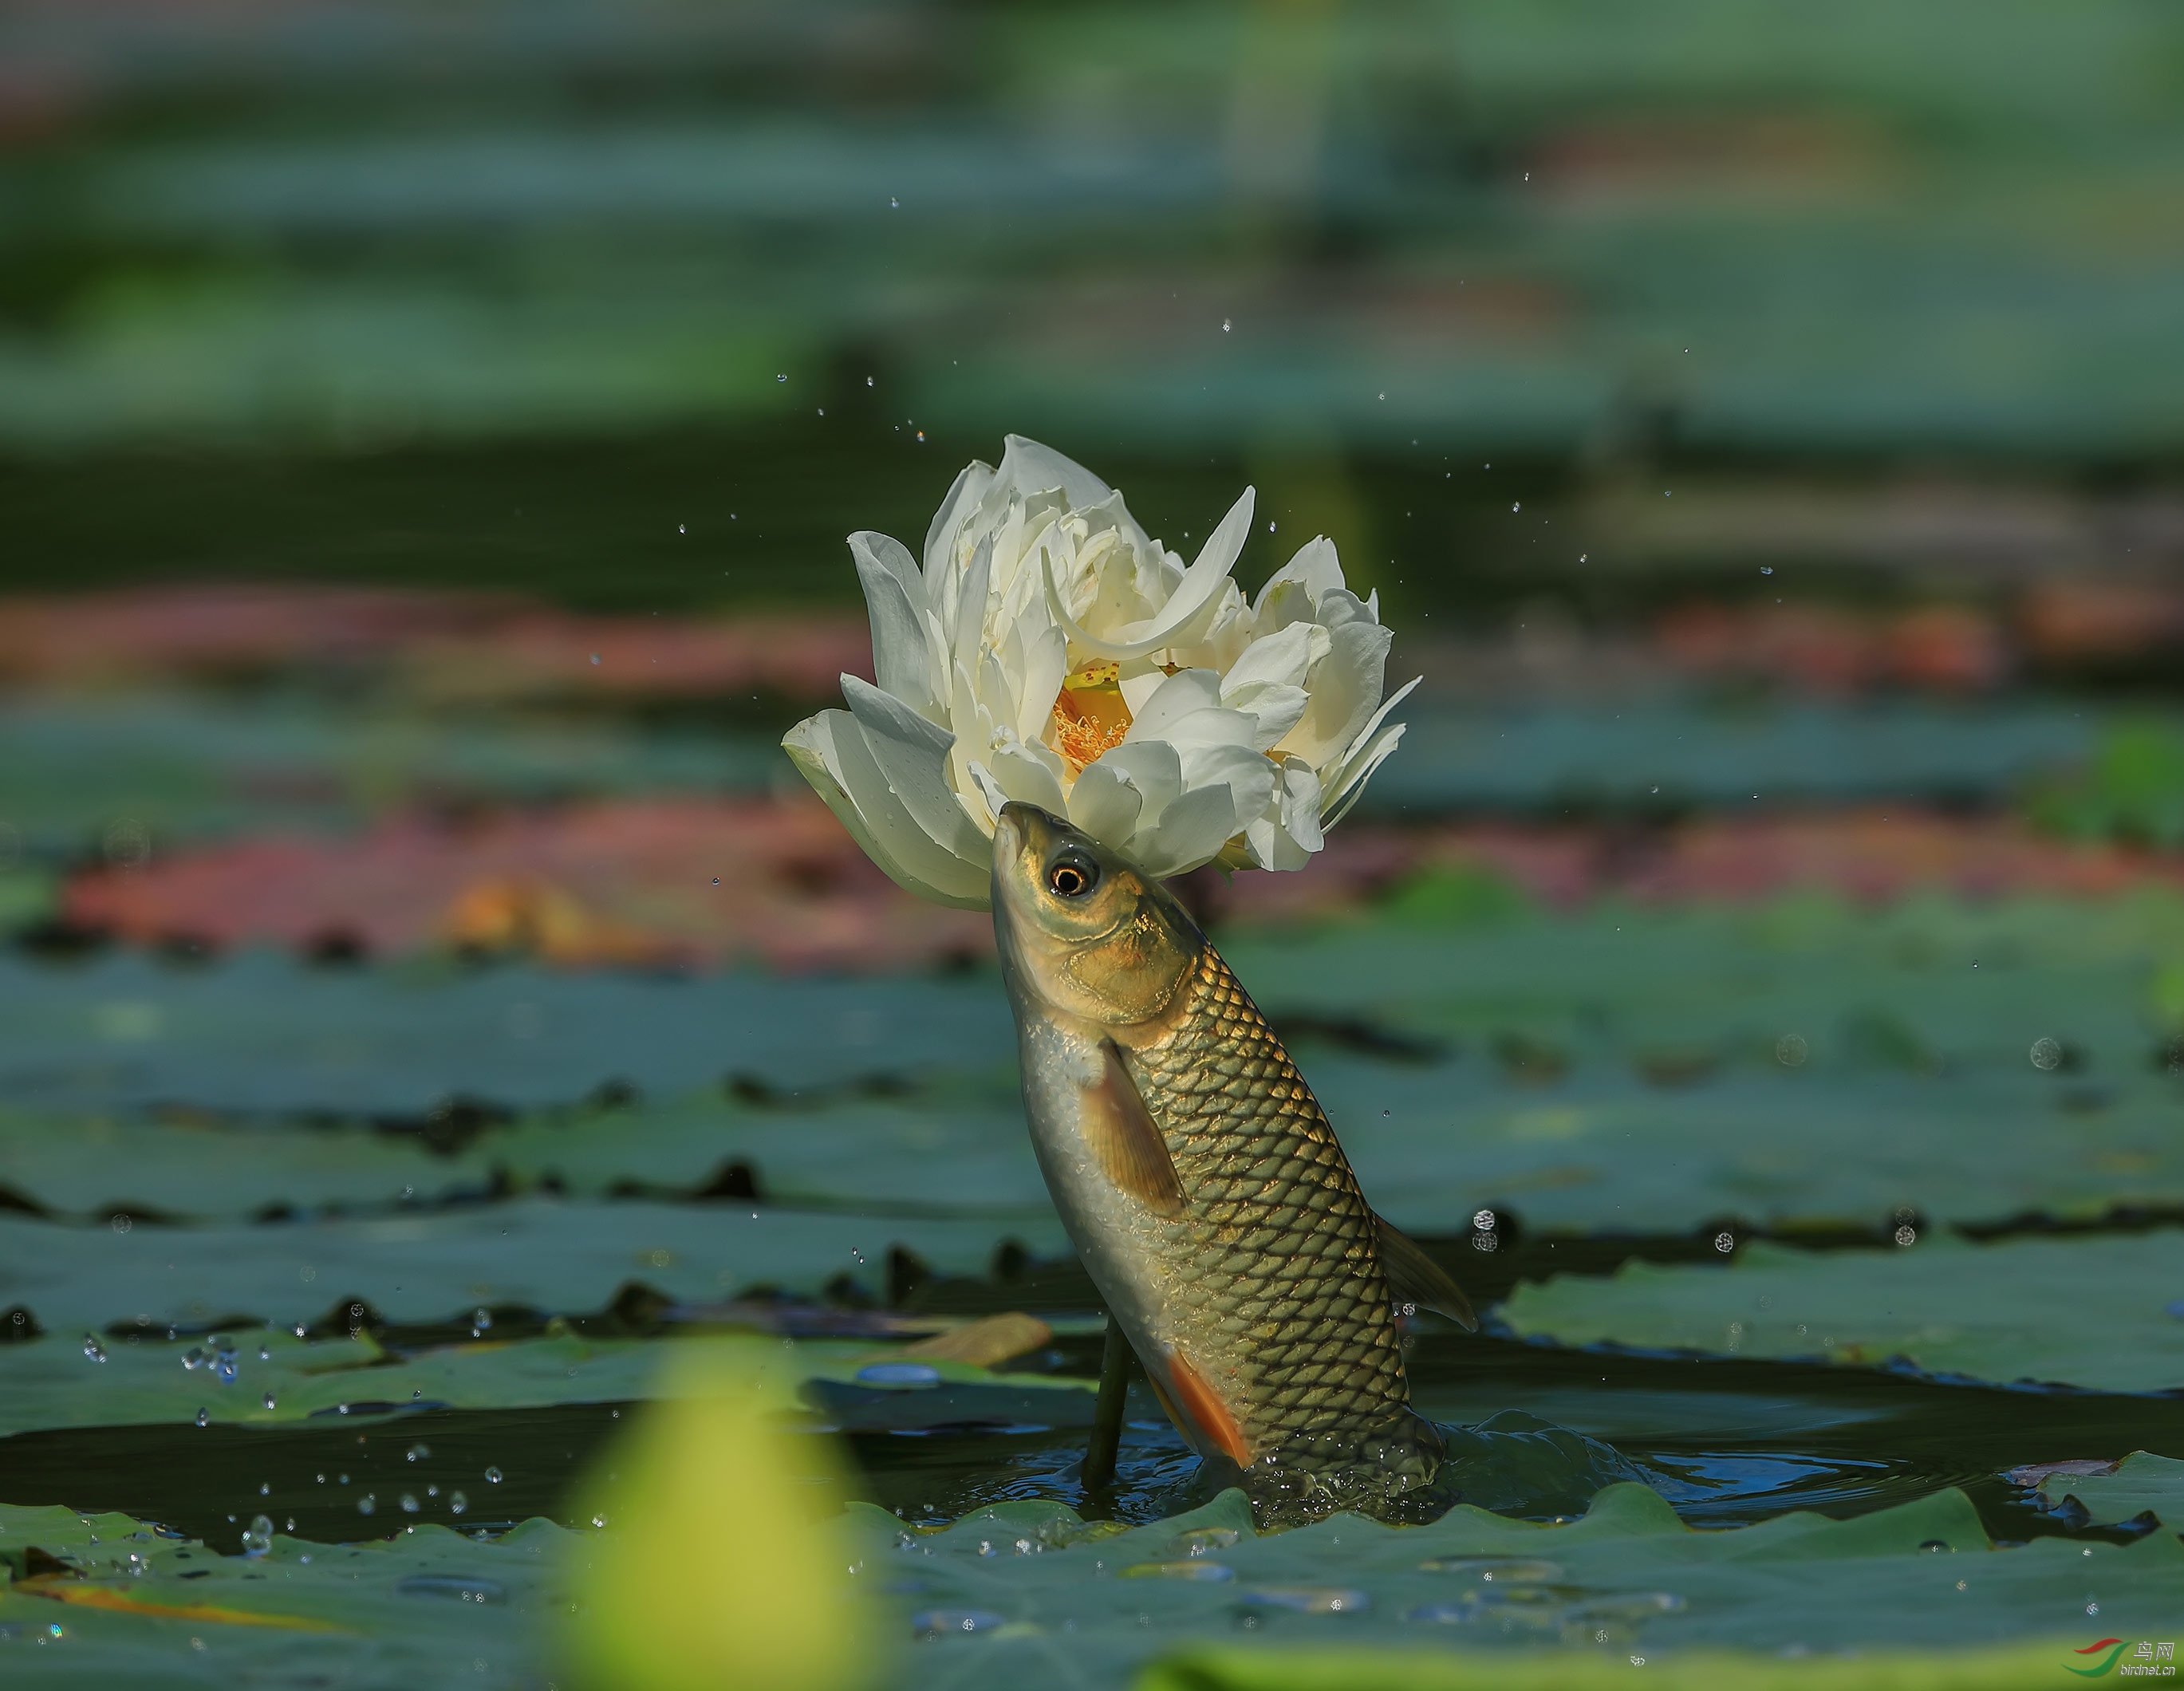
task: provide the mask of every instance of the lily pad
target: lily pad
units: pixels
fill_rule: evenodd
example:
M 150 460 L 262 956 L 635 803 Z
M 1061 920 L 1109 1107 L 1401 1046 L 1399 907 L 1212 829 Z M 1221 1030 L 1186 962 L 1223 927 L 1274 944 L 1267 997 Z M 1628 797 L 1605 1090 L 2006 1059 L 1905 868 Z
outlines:
M 1901 1362 L 1933 1374 L 1999 1383 L 2036 1382 L 2118 1393 L 2184 1389 L 2184 1324 L 2172 1310 L 2184 1288 L 2184 1232 L 2164 1230 L 2135 1236 L 2018 1239 L 1979 1247 L 1939 1236 L 1895 1251 L 1814 1254 L 1763 1243 L 1738 1251 L 1736 1261 L 1696 1268 L 1629 1263 L 1610 1280 L 1567 1276 L 1520 1287 L 1502 1308 L 1502 1319 L 1518 1335 L 1573 1345 L 1603 1344 L 1751 1357 L 1806 1358 L 1862 1366 Z
M 1346 1516 L 1281 1534 L 1257 1535 L 1237 1494 L 1178 1518 L 1118 1534 L 1052 1505 L 1002 1505 L 928 1536 L 862 1507 L 872 1547 L 867 1561 L 912 1645 L 899 1683 L 922 1687 L 984 1687 L 1050 1679 L 1073 1685 L 1114 1684 L 1178 1647 L 1261 1640 L 1285 1656 L 1318 1648 L 1476 1649 L 1493 1663 L 1613 1661 L 1626 1675 L 1631 1655 L 1652 1663 L 1701 1651 L 1741 1650 L 1779 1659 L 1811 1653 L 1961 1652 L 2022 1639 L 2035 1647 L 2173 1629 L 2175 1583 L 2184 1575 L 2184 1544 L 2159 1533 L 2126 1548 L 2045 1538 L 2016 1549 L 1992 1549 L 1969 1499 L 1953 1489 L 1849 1521 L 1795 1514 L 1751 1527 L 1704 1532 L 1687 1530 L 1655 1493 L 1629 1483 L 1603 1490 L 1581 1520 L 1562 1526 L 1512 1521 L 1465 1505 L 1427 1527 L 1392 1528 Z M 1227 1578 L 1130 1577 L 1134 1571 L 1196 1563 L 1227 1569 Z M 989 1617 L 963 1629 L 920 1625 L 939 1613 Z
M 125 1683 L 224 1687 L 264 1678 L 290 1682 L 319 1674 L 337 1683 L 534 1687 L 551 1664 L 543 1649 L 546 1621 L 566 1599 L 566 1561 L 580 1536 L 543 1521 L 529 1521 L 493 1542 L 480 1542 L 437 1525 L 413 1526 L 388 1542 L 328 1547 L 266 1533 L 256 1555 L 220 1555 L 198 1541 L 178 1540 L 125 1516 L 0 1506 L 0 1553 L 15 1579 L 0 1592 L 0 1658 L 10 1683 L 91 1686 Z
M 440 1322 L 476 1306 L 515 1303 L 552 1314 L 600 1309 L 625 1282 L 639 1277 L 681 1303 L 702 1303 L 761 1285 L 811 1295 L 840 1276 L 876 1295 L 884 1291 L 890 1249 L 899 1246 L 944 1273 L 983 1274 L 1002 1242 L 1013 1239 L 1036 1254 L 1059 1254 L 1067 1244 L 1057 1219 L 1008 1223 L 794 1213 L 736 1204 L 584 1204 L 532 1198 L 502 1204 L 308 1225 L 73 1227 L 0 1213 L 0 1302 L 26 1304 L 47 1331 L 68 1335 L 147 1316 L 146 1327 L 197 1327 L 242 1315 L 280 1327 L 315 1321 L 337 1298 L 360 1298 L 398 1323 Z
M 2184 1460 L 2137 1450 L 2105 1471 L 2089 1473 L 2049 1472 L 2040 1482 L 2041 1494 L 2057 1504 L 2074 1498 L 2096 1524 L 2126 1521 L 2150 1510 L 2164 1526 L 2184 1528 Z
M 271 1425 L 327 1416 L 366 1416 L 418 1405 L 491 1409 L 630 1401 L 655 1395 L 667 1358 L 748 1354 L 749 1339 L 689 1336 L 671 1340 L 590 1339 L 571 1334 L 520 1340 L 453 1344 L 408 1354 L 386 1350 L 369 1336 L 308 1342 L 285 1330 L 239 1329 L 212 1339 L 104 1337 L 95 1341 L 105 1360 L 93 1360 L 74 1338 L 58 1336 L 0 1349 L 0 1437 L 31 1429 L 160 1423 Z M 806 1401 L 829 1421 L 849 1430 L 985 1423 L 1089 1426 L 1093 1382 L 1050 1375 L 997 1377 L 986 1368 L 940 1359 L 921 1362 L 927 1388 L 879 1388 L 860 1383 L 860 1374 L 894 1351 L 866 1341 L 801 1341 L 767 1349 L 768 1366 L 805 1388 Z

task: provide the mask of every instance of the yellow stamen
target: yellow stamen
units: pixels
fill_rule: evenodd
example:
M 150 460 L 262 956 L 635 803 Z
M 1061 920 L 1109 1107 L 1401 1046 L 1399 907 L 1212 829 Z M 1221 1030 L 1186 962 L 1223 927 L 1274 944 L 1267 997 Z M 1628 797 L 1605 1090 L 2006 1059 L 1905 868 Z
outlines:
M 1112 659 L 1094 659 L 1067 676 L 1051 712 L 1049 742 L 1070 766 L 1072 776 L 1123 741 L 1133 719 L 1119 688 L 1119 665 Z

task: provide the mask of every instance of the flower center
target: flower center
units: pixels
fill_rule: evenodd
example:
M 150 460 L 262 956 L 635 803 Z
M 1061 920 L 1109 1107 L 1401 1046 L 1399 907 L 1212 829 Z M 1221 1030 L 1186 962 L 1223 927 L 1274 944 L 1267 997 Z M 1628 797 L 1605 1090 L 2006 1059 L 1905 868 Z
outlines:
M 1072 776 L 1124 740 L 1133 718 L 1119 687 L 1119 665 L 1112 660 L 1093 659 L 1066 676 L 1050 715 L 1050 743 L 1070 766 Z

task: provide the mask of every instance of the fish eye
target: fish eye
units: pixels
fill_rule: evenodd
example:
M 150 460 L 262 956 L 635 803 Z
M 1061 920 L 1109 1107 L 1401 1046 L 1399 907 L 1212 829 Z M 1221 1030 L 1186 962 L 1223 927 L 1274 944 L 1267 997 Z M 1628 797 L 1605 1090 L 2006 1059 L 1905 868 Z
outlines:
M 1085 895 L 1096 885 L 1099 877 L 1096 865 L 1081 856 L 1073 854 L 1057 859 L 1049 869 L 1047 877 L 1050 889 L 1059 897 L 1073 899 Z

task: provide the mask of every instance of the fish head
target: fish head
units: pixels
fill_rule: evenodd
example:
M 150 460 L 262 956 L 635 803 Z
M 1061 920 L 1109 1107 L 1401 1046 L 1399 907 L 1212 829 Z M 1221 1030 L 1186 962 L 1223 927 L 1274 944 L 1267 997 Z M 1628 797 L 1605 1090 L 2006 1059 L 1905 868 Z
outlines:
M 994 834 L 993 905 L 1000 953 L 1012 990 L 1051 1013 L 1114 1030 L 1145 1022 L 1166 1008 L 1194 968 L 1206 942 L 1175 900 L 1157 882 L 1085 833 L 1034 805 L 1011 802 L 1002 808 Z

